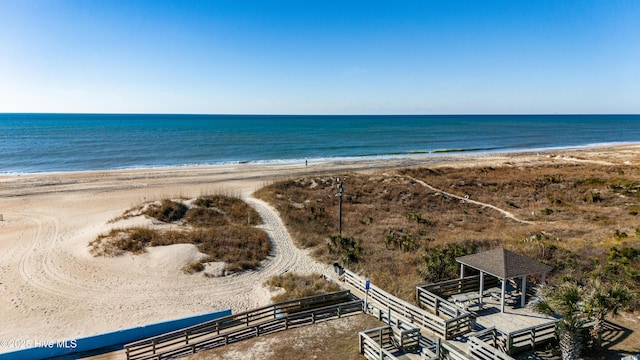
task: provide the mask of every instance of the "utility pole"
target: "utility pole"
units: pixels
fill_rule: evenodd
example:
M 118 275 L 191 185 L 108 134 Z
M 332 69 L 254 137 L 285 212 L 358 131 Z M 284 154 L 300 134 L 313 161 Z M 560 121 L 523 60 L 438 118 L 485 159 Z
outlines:
M 337 180 L 338 181 L 338 185 L 339 193 L 335 195 L 339 198 L 339 234 L 341 237 L 342 227 L 342 198 L 344 190 L 343 188 L 343 184 L 344 178 L 341 182 L 339 177 Z

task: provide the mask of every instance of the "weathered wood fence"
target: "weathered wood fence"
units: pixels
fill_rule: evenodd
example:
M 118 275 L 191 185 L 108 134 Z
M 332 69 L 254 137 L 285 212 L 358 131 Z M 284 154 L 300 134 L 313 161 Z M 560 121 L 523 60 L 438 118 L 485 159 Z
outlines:
M 349 290 L 335 292 L 278 303 L 225 317 L 177 331 L 126 344 L 125 349 L 128 360 L 139 360 L 173 358 L 224 345 L 246 339 L 295 327 L 314 323 L 320 321 L 362 311 L 363 305 L 361 300 L 353 300 Z

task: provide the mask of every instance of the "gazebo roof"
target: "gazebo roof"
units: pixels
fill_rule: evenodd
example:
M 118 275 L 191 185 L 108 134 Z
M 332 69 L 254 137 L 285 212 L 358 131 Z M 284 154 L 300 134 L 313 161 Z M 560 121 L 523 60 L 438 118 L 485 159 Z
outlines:
M 477 269 L 483 272 L 497 277 L 503 279 L 510 279 L 526 275 L 539 274 L 544 274 L 552 270 L 552 267 L 538 262 L 532 259 L 512 252 L 502 248 L 492 250 L 488 251 L 456 258 L 456 261 L 467 266 Z

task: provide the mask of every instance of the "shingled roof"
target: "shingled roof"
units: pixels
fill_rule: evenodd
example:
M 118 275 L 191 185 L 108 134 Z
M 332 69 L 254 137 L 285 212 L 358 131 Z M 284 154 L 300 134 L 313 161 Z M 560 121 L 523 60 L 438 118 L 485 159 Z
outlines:
M 538 262 L 532 259 L 512 252 L 502 248 L 492 250 L 488 251 L 456 258 L 457 262 L 497 277 L 503 279 L 509 279 L 527 275 L 547 273 L 552 270 L 552 267 Z

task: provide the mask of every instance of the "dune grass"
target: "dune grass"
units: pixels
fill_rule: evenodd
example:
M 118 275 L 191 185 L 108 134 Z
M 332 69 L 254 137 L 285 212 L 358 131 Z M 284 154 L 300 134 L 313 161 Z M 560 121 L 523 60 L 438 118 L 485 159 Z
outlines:
M 139 254 L 145 252 L 146 247 L 187 243 L 196 245 L 201 252 L 209 255 L 204 261 L 225 262 L 227 271 L 234 271 L 255 268 L 267 257 L 271 249 L 267 233 L 253 226 L 262 223 L 259 214 L 240 199 L 219 195 L 198 197 L 190 207 L 181 202 L 166 199 L 142 208 L 142 214 L 173 225 L 170 229 L 162 228 L 137 227 L 122 229 L 113 229 L 90 243 L 90 251 L 96 256 L 118 256 L 128 252 Z M 185 266 L 185 272 L 192 273 L 205 269 L 200 262 Z M 127 214 L 137 214 L 137 211 L 128 210 Z
M 414 285 L 456 276 L 454 267 L 439 273 L 433 269 L 433 253 L 445 253 L 461 247 L 476 252 L 497 247 L 504 247 L 554 266 L 552 277 L 596 274 L 623 282 L 638 292 L 640 264 L 611 255 L 613 249 L 640 249 L 639 211 L 640 207 L 640 170 L 636 167 L 587 164 L 567 164 L 512 167 L 422 168 L 401 169 L 374 174 L 333 174 L 289 180 L 272 184 L 258 191 L 256 195 L 277 208 L 299 247 L 310 249 L 315 257 L 328 263 L 338 261 L 344 264 L 350 259 L 349 247 L 337 247 L 336 238 L 352 239 L 358 260 L 345 264 L 351 269 L 362 273 L 386 290 L 409 301 L 414 298 Z M 492 209 L 449 196 L 442 192 L 449 193 L 496 206 L 529 223 L 517 222 Z M 338 237 L 338 202 L 336 177 L 345 177 L 342 211 L 342 236 Z M 419 179 L 442 191 L 428 189 L 410 178 Z
M 285 273 L 287 274 L 273 276 L 266 280 L 265 284 L 273 289 L 278 288 L 284 289 L 284 292 L 275 296 L 270 299 L 274 302 L 280 302 L 331 292 L 339 291 L 340 287 L 336 284 L 328 281 L 320 274 L 303 275 L 292 273 Z

